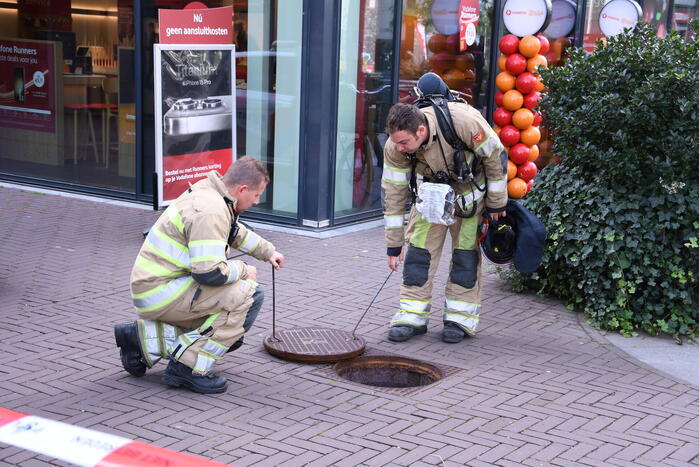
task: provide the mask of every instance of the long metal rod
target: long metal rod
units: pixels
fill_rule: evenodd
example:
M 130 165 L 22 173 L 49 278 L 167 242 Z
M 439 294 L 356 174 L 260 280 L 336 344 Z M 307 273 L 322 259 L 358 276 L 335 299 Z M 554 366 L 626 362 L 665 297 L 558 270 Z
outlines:
M 383 283 L 373 298 L 355 326 L 352 332 L 353 339 L 357 339 L 356 338 L 355 332 L 361 322 L 386 284 L 391 276 L 394 270 L 392 268 L 388 275 Z
M 276 321 L 276 302 L 275 279 L 275 267 L 276 266 L 272 265 L 272 309 L 273 307 L 272 314 L 273 312 L 272 319 L 272 337 L 275 341 L 279 341 L 276 337 L 275 331 L 276 331 L 275 325 Z

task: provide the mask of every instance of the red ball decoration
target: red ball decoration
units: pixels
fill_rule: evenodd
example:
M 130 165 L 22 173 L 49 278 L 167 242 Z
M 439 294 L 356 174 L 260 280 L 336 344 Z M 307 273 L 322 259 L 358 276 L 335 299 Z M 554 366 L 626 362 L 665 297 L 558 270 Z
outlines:
M 529 93 L 524 96 L 524 100 L 523 105 L 530 110 L 537 106 L 539 101 L 541 97 L 541 95 L 538 91 L 534 91 Z
M 525 164 L 528 160 L 530 153 L 529 147 L 521 143 L 513 145 L 509 152 L 509 159 L 513 162 L 518 165 Z
M 527 60 L 524 56 L 519 53 L 513 53 L 506 58 L 505 66 L 506 70 L 515 76 L 526 71 L 527 64 Z
M 510 124 L 512 120 L 512 112 L 509 111 L 502 107 L 498 107 L 493 114 L 493 120 L 496 124 L 502 128 Z
M 453 68 L 454 64 L 454 55 L 444 52 L 434 53 L 429 59 L 428 62 L 431 70 L 440 75 L 446 72 L 446 70 Z
M 542 114 L 538 111 L 534 111 L 534 119 L 532 125 L 536 126 L 540 126 L 540 125 L 542 121 Z
M 525 72 L 516 77 L 516 87 L 522 94 L 527 94 L 535 90 L 538 81 L 535 75 L 529 72 Z
M 502 91 L 497 91 L 494 98 L 495 99 L 495 103 L 498 107 L 502 107 L 504 94 Z
M 502 143 L 506 146 L 513 146 L 519 142 L 520 136 L 520 130 L 512 125 L 505 125 L 501 130 L 499 136 Z
M 459 45 L 460 39 L 458 33 L 447 36 L 445 43 L 445 48 L 448 53 L 456 54 L 459 50 Z
M 540 55 L 546 55 L 550 48 L 550 44 L 548 39 L 545 35 L 540 34 L 536 36 L 539 40 L 541 45 L 539 52 Z
M 518 51 L 519 47 L 519 38 L 513 34 L 509 34 L 502 37 L 499 42 L 499 49 L 503 54 L 508 55 L 512 54 Z
M 533 162 L 527 161 L 518 167 L 517 172 L 517 176 L 521 178 L 526 181 L 529 181 L 534 179 L 538 171 L 537 166 Z

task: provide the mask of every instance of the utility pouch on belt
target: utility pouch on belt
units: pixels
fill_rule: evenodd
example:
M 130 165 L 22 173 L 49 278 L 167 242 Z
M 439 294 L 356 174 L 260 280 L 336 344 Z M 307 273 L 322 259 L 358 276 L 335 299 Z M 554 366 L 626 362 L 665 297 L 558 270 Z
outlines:
M 415 206 L 417 210 L 426 221 L 433 224 L 450 225 L 454 224 L 455 200 L 456 196 L 454 190 L 449 184 L 439 183 L 424 182 L 419 187 Z

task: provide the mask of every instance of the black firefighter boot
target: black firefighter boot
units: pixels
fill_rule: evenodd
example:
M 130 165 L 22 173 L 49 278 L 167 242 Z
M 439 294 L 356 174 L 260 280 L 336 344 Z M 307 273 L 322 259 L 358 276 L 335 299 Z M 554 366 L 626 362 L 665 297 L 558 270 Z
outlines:
M 117 346 L 120 348 L 120 355 L 123 368 L 133 376 L 140 377 L 144 375 L 147 369 L 147 365 L 143 356 L 139 339 L 137 321 L 127 324 L 119 324 L 114 327 L 114 333 Z
M 417 327 L 406 325 L 396 325 L 389 327 L 388 335 L 388 339 L 395 342 L 402 342 L 407 340 L 416 335 L 425 334 L 427 330 L 427 326 L 425 325 Z
M 214 374 L 210 372 L 205 375 L 194 374 L 191 368 L 176 360 L 171 355 L 169 363 L 162 378 L 163 382 L 169 386 L 178 387 L 183 386 L 195 392 L 206 394 L 221 393 L 226 391 L 228 384 L 225 378 Z
M 443 330 L 442 337 L 443 342 L 448 343 L 457 343 L 469 335 L 464 330 L 453 322 L 445 321 Z

